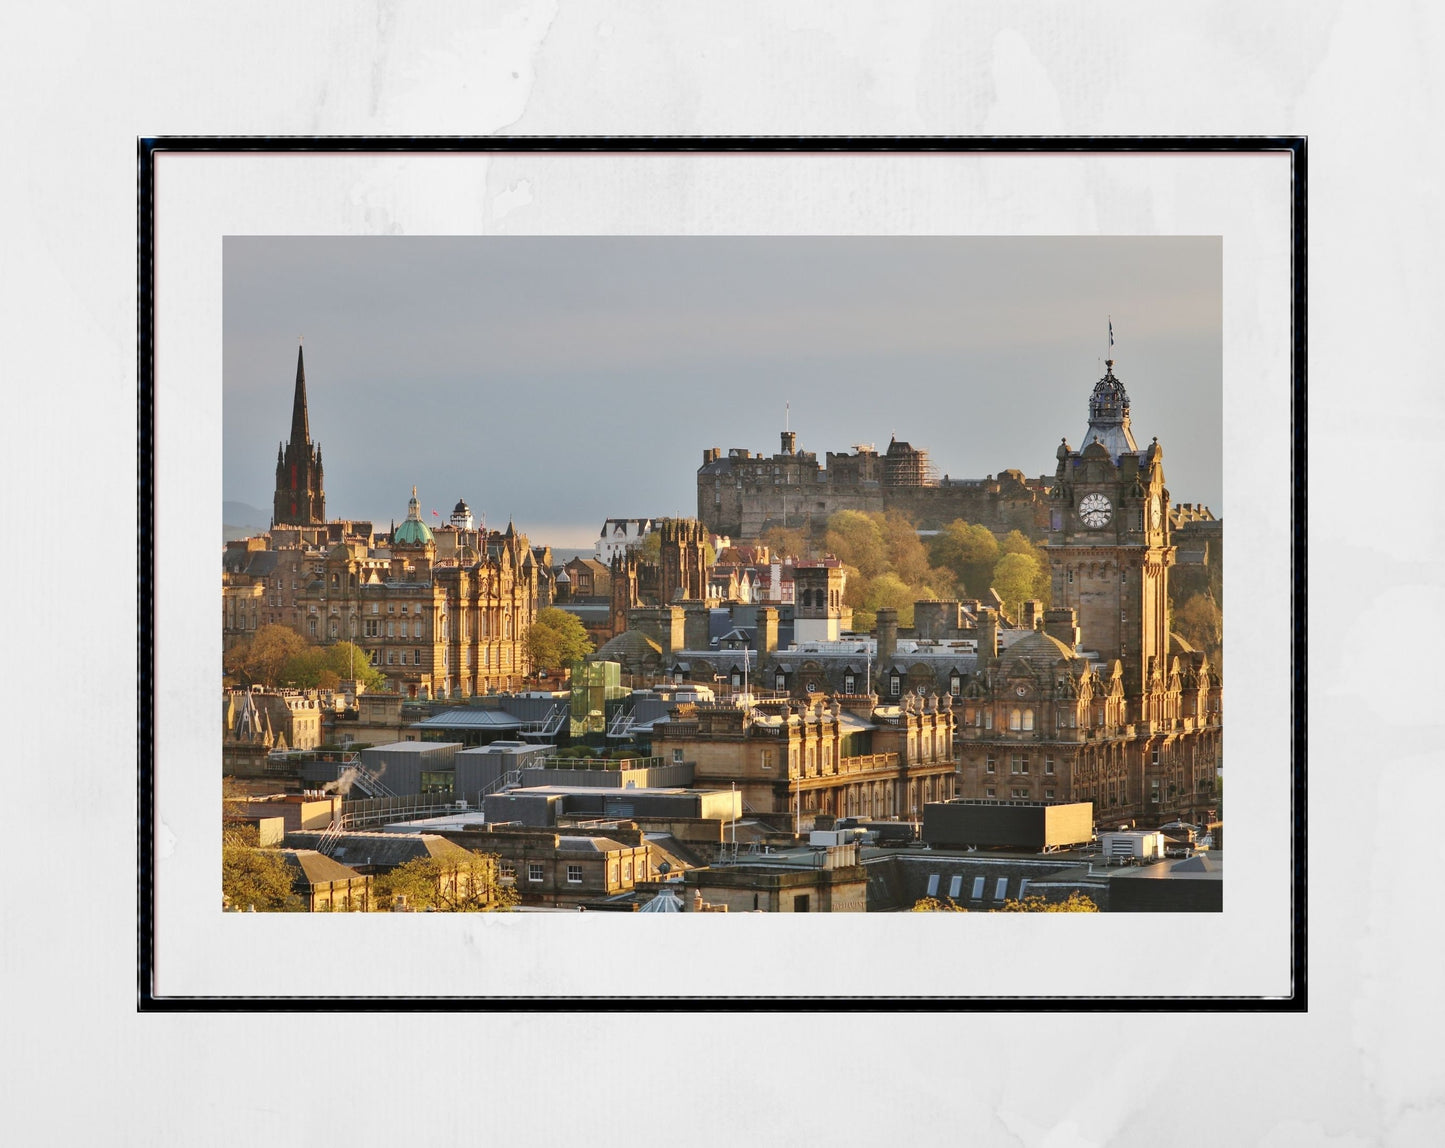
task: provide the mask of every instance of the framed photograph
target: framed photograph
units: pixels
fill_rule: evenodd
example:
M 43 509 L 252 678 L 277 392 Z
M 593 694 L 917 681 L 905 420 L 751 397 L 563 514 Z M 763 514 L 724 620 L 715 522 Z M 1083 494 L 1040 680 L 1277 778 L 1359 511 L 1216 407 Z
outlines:
M 1305 1009 L 1304 649 L 1305 141 L 1294 137 L 1239 139 L 144 139 L 139 143 L 141 519 L 140 1005 L 143 1010 L 288 1008 Z M 631 652 L 680 709 L 651 728 L 649 768 L 630 783 L 640 795 L 696 789 L 796 840 L 798 885 L 675 882 L 680 911 L 665 926 L 566 892 L 572 873 L 547 869 L 551 912 L 248 912 L 222 899 L 222 761 L 241 722 L 264 755 L 300 748 L 229 673 L 232 653 L 270 623 L 353 657 L 341 678 L 396 698 L 398 743 L 485 694 L 562 698 L 523 640 L 537 609 L 585 599 L 572 614 L 601 646 L 634 608 L 651 628 Z M 673 777 L 669 766 L 714 758 L 696 709 L 797 726 L 807 749 L 791 789 L 716 765 Z M 948 529 L 967 518 L 1019 556 L 1011 571 L 948 576 Z M 992 829 L 946 830 L 953 815 L 1044 825 L 1031 858 L 980 876 Z M 909 521 L 919 567 L 904 573 L 846 534 L 840 513 L 857 522 Z M 904 731 L 890 769 L 937 743 L 944 766 L 875 785 L 842 774 L 893 751 L 881 724 Z M 660 536 L 662 588 L 619 590 L 627 530 Z M 288 530 L 301 564 L 232 578 L 250 559 L 246 537 Z M 1065 888 L 1093 892 L 1106 911 L 1068 916 L 992 911 Z M 531 606 L 488 614 L 477 596 L 527 577 Z M 884 821 L 912 827 L 897 858 L 859 844 Z M 454 830 L 475 819 L 486 790 L 456 781 Z M 757 545 L 818 545 L 774 577 Z M 336 798 L 341 771 L 303 781 L 292 803 Z M 366 795 L 399 799 L 444 784 L 422 764 L 406 787 Z M 1085 833 L 1055 840 L 1046 828 L 1086 801 Z M 359 695 L 332 682 L 318 706 L 360 713 Z M 667 893 L 667 880 L 625 889 L 629 909 Z M 598 817 L 635 811 L 623 787 Z M 737 839 L 710 842 L 738 873 Z M 1228 772 L 1229 848 L 1223 847 L 1222 780 Z M 850 866 L 856 888 L 822 876 Z M 1227 521 L 1231 575 L 1220 580 Z

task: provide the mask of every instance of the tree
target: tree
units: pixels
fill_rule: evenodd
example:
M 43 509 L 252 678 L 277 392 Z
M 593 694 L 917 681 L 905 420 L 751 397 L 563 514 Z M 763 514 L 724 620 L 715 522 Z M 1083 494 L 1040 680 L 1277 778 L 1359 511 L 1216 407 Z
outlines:
M 1038 571 L 1031 593 L 1024 597 L 1041 600 L 1047 609 L 1051 604 L 1051 575 L 1049 559 L 1044 549 L 1018 530 L 1012 530 L 999 544 L 1001 557 L 1010 554 L 1026 555 L 1035 561 Z
M 254 909 L 258 912 L 294 912 L 303 910 L 303 900 L 293 889 L 294 874 L 281 855 L 273 850 L 258 848 L 246 841 L 254 839 L 254 829 L 247 835 L 246 827 L 229 830 L 223 835 L 222 856 L 222 892 L 226 904 L 238 911 Z
M 806 560 L 814 556 L 812 545 L 805 531 L 795 528 L 786 528 L 779 526 L 773 526 L 764 531 L 758 541 L 768 548 L 772 556 L 779 559 L 797 559 Z
M 854 567 L 863 579 L 870 579 L 884 572 L 888 567 L 888 553 L 883 532 L 881 515 L 870 515 L 859 511 L 845 510 L 836 513 L 828 519 L 825 541 L 826 550 L 846 565 Z
M 946 570 L 958 581 L 960 592 L 973 597 L 982 597 L 992 583 L 993 572 L 1000 553 L 999 543 L 985 526 L 955 520 L 947 525 L 933 540 L 930 546 L 930 556 L 934 565 Z
M 514 886 L 502 883 L 498 855 L 469 850 L 465 855 L 454 854 L 437 857 L 420 857 L 399 866 L 374 881 L 378 908 L 389 911 L 398 896 L 403 896 L 410 909 L 446 912 L 485 912 L 510 910 L 521 900 Z
M 370 664 L 369 655 L 365 650 L 347 641 L 328 646 L 309 646 L 288 661 L 281 676 L 285 684 L 302 689 L 335 689 L 343 680 L 355 677 L 368 689 L 379 689 L 386 685 L 385 675 Z
M 1020 900 L 1008 900 L 995 912 L 1073 912 L 1096 913 L 1100 911 L 1091 898 L 1075 891 L 1064 902 L 1048 902 L 1040 895 L 1029 895 Z
M 1184 602 L 1173 614 L 1172 628 L 1197 649 L 1204 651 L 1213 663 L 1217 663 L 1223 635 L 1222 612 L 1216 602 L 1205 594 L 1195 594 Z
M 920 593 L 897 574 L 890 571 L 881 574 L 865 583 L 862 595 L 861 612 L 872 617 L 873 621 L 868 628 L 875 624 L 877 611 L 883 608 L 892 608 L 898 611 L 898 622 L 901 627 L 911 627 L 914 623 L 914 602 L 921 596 L 931 596 Z M 855 629 L 860 624 L 855 610 Z
M 995 567 L 991 585 L 1002 601 L 1005 612 L 1017 619 L 1021 612 L 1021 602 L 1033 596 L 1039 572 L 1038 564 L 1032 556 L 1020 553 L 1010 553 L 1002 555 Z
M 922 585 L 936 581 L 936 573 L 930 564 L 929 551 L 919 537 L 914 522 L 907 516 L 900 514 L 883 515 L 880 525 L 885 544 L 889 566 L 903 581 L 911 585 Z
M 934 897 L 927 897 L 917 901 L 910 911 L 915 912 L 967 912 L 968 910 L 959 905 L 951 899 L 941 899 Z
M 579 619 L 573 614 L 555 607 L 548 607 L 538 613 L 528 632 L 527 639 L 530 657 L 535 670 L 554 671 L 591 653 L 594 647 Z
M 225 672 L 237 675 L 246 686 L 258 684 L 273 688 L 282 681 L 287 663 L 306 649 L 308 644 L 304 638 L 288 627 L 280 624 L 267 624 L 256 630 L 249 640 L 233 649 L 226 659 L 224 665 Z

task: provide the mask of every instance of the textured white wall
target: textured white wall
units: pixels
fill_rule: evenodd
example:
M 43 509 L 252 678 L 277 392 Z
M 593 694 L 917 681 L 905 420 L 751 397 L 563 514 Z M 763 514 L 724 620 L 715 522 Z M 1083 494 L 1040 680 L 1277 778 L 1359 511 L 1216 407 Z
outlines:
M 315 1142 L 336 1133 L 452 1142 L 486 1133 L 651 1138 L 662 1125 L 690 1143 L 795 1141 L 834 1124 L 850 1138 L 1076 1146 L 1156 1142 L 1162 1136 L 1275 1146 L 1429 1143 L 1445 1121 L 1445 1094 L 1431 1040 L 1442 1004 L 1430 909 L 1411 882 L 1436 860 L 1429 836 L 1398 831 L 1432 777 L 1442 730 L 1428 688 L 1434 642 L 1388 642 L 1387 633 L 1440 634 L 1439 525 L 1428 467 L 1442 438 L 1437 127 L 1445 14 L 1425 3 L 949 4 L 514 5 L 458 14 L 412 4 L 241 5 L 59 3 L 0 18 L 0 112 L 10 150 L 0 176 L 7 227 L 0 287 L 0 349 L 13 445 L 5 466 L 13 513 L 43 517 L 71 547 L 12 546 L 3 590 L 33 607 L 9 627 L 4 685 L 32 719 L 15 724 L 20 761 L 39 761 L 75 791 L 65 817 L 16 822 L 2 959 L 10 994 L 7 1118 L 21 1141 L 130 1143 Z M 794 1055 L 839 1021 L 747 1016 L 485 1017 L 134 1016 L 133 644 L 135 599 L 124 570 L 134 514 L 135 137 L 139 134 L 1305 133 L 1311 137 L 1311 598 L 1330 617 L 1311 658 L 1311 1011 L 1308 1016 L 847 1018 L 848 1054 Z M 549 218 L 614 230 L 736 231 L 766 212 L 868 230 L 854 179 L 800 194 L 781 164 L 744 160 L 732 168 L 675 160 L 615 165 L 604 197 Z M 283 194 L 301 228 L 482 227 L 531 208 L 548 167 L 502 180 L 432 173 L 394 157 L 306 176 Z M 536 962 L 535 991 L 563 991 L 583 952 L 570 916 L 445 933 L 424 963 L 410 960 L 416 922 L 387 919 L 339 939 L 344 958 L 306 973 L 344 990 L 437 991 L 438 983 L 485 991 L 488 945 L 503 944 L 510 973 Z M 1231 225 L 1256 228 L 1259 250 L 1227 251 L 1226 296 L 1251 302 L 1225 335 L 1230 424 L 1257 418 L 1266 458 L 1231 436 L 1227 472 L 1276 491 L 1289 472 L 1278 432 L 1288 399 L 1267 384 L 1286 366 L 1272 332 L 1286 316 L 1268 278 L 1275 222 L 1264 200 L 1231 205 Z M 1094 232 L 1179 229 L 1203 203 L 1170 167 L 1143 168 L 1109 198 L 1098 165 L 1075 164 L 1028 183 L 978 168 L 965 184 L 997 228 Z M 1038 984 L 1043 945 L 1066 971 L 1097 947 L 1092 935 L 993 919 L 957 935 L 954 952 L 921 977 L 897 960 L 898 983 L 978 985 Z M 629 1034 L 635 1049 L 710 1047 L 707 1093 L 751 1098 L 720 1121 L 700 1119 L 697 1088 L 579 1072 L 563 1099 L 545 1065 L 565 1043 L 575 1063 L 608 1063 Z M 358 1047 L 454 1067 L 457 1104 L 394 1104 L 359 1087 L 341 1104 L 295 1104 L 298 1069 L 326 1081 L 368 1078 Z M 176 336 L 161 419 L 170 427 L 213 422 L 219 353 L 210 318 Z M 1279 643 L 1284 518 L 1276 496 L 1231 523 L 1232 554 L 1265 554 L 1257 622 Z M 825 925 L 826 961 L 754 929 L 727 975 L 755 989 L 776 969 L 834 970 L 850 938 Z M 172 972 L 224 984 L 249 946 L 235 925 L 207 919 L 221 946 L 163 930 L 160 940 L 205 966 Z M 1252 788 L 1260 809 L 1280 809 L 1284 759 L 1255 761 L 1236 735 L 1229 747 L 1231 796 Z M 182 778 L 161 832 L 160 854 L 186 857 L 207 788 Z M 869 186 L 933 189 L 909 208 L 929 227 L 953 217 L 957 191 L 901 164 Z M 738 917 L 697 917 L 672 955 L 678 969 L 737 943 Z M 1277 740 L 1288 714 L 1274 705 L 1274 733 L 1234 721 L 1254 687 L 1279 697 L 1278 657 L 1230 678 L 1231 727 Z M 217 250 L 180 261 L 166 289 L 175 308 L 210 296 Z M 228 205 L 264 226 L 277 177 L 237 168 Z M 174 515 L 219 491 L 186 489 L 186 457 L 161 459 L 160 513 Z M 1161 1056 L 1125 1062 L 1098 1056 L 1106 1031 L 1156 1029 Z M 1234 828 L 1277 860 L 1271 826 L 1231 803 L 1231 875 L 1246 869 Z M 158 634 L 168 664 L 211 675 L 216 652 L 192 647 L 181 624 Z M 54 902 L 44 875 L 57 863 L 85 865 L 87 898 Z M 1215 946 L 1215 921 L 1186 919 L 1158 953 Z M 186 537 L 160 538 L 158 561 L 185 571 Z M 163 731 L 178 748 L 207 734 L 177 720 Z M 184 713 L 184 674 L 174 674 L 162 703 Z M 768 1034 L 799 1043 L 777 1062 L 766 1054 Z M 1006 955 L 981 972 L 969 960 L 977 949 Z M 1130 972 L 1142 987 L 1161 977 L 1152 961 Z M 867 969 L 885 943 L 870 941 L 856 960 Z M 686 991 L 690 976 L 666 973 L 667 991 Z M 1229 899 L 1256 895 L 1234 880 Z

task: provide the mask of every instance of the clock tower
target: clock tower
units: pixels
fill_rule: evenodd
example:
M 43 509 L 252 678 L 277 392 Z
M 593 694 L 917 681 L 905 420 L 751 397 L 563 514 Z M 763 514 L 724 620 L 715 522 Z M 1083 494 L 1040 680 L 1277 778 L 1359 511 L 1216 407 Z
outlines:
M 1046 549 L 1050 560 L 1053 607 L 1074 609 L 1085 650 L 1096 651 L 1106 662 L 1121 661 L 1131 720 L 1148 717 L 1146 696 L 1160 689 L 1169 647 L 1167 624 L 1168 570 L 1175 558 L 1168 525 L 1169 494 L 1163 482 L 1162 451 L 1157 439 L 1140 451 L 1130 429 L 1130 400 L 1109 359 L 1105 376 L 1096 383 L 1089 402 L 1089 421 L 1081 450 L 1074 451 L 1065 439 L 1057 450 L 1056 480 L 1051 490 L 1050 527 Z

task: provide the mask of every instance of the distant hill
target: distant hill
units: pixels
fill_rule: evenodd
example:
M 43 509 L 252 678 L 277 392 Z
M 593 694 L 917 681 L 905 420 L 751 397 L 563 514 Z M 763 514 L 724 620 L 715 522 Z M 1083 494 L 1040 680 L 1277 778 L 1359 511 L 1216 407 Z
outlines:
M 266 532 L 270 517 L 269 513 L 244 503 L 235 501 L 223 501 L 223 542 L 254 536 Z

